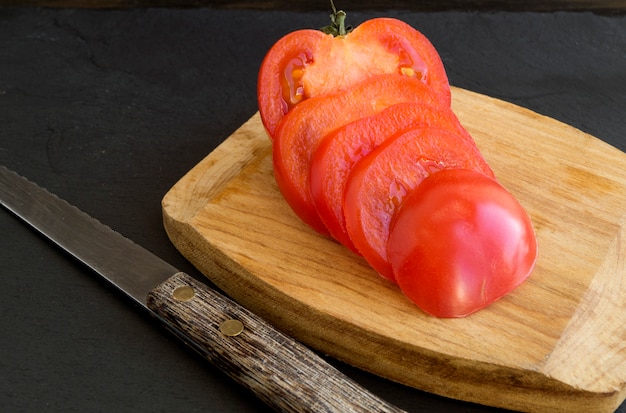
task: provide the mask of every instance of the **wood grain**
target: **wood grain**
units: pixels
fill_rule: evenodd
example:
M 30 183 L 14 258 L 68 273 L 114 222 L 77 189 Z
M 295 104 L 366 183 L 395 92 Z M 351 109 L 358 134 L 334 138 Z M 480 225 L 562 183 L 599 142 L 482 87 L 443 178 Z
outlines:
M 279 412 L 310 413 L 326 412 L 357 413 L 403 413 L 401 409 L 389 404 L 366 390 L 344 375 L 306 347 L 286 336 L 254 314 L 183 273 L 178 273 L 159 286 L 149 294 L 147 304 L 178 337 L 237 382 L 250 390 L 262 400 Z M 243 328 L 231 334 L 222 330 L 222 324 L 234 320 L 240 322 Z
M 395 285 L 378 277 L 359 256 L 308 229 L 290 210 L 277 189 L 272 173 L 271 148 L 257 114 L 179 181 L 163 199 L 164 226 L 172 242 L 196 266 L 231 297 L 305 343 L 350 364 L 398 382 L 444 396 L 522 411 L 612 412 L 624 401 L 626 377 L 626 285 L 625 281 L 626 154 L 570 126 L 512 104 L 453 87 L 453 109 L 473 137 L 502 184 L 518 198 L 530 214 L 538 236 L 540 254 L 534 273 L 520 288 L 488 308 L 463 319 L 439 319 L 428 316 L 409 302 Z

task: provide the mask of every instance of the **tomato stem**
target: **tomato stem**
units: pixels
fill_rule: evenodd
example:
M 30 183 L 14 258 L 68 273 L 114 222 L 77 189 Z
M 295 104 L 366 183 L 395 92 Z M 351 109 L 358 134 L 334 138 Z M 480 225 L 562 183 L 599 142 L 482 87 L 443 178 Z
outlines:
M 352 29 L 350 26 L 346 27 L 345 25 L 346 13 L 342 10 L 337 10 L 334 4 L 333 0 L 330 0 L 331 6 L 333 12 L 330 16 L 331 22 L 333 24 L 321 28 L 321 31 L 327 34 L 332 34 L 334 37 L 347 35 Z

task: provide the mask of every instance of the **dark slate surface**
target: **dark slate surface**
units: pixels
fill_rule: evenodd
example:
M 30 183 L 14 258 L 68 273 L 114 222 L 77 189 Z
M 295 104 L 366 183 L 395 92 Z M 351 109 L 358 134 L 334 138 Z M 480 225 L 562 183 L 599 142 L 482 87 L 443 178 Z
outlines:
M 327 14 L 257 11 L 138 9 L 116 11 L 0 8 L 0 162 L 37 182 L 196 277 L 202 277 L 173 247 L 162 230 L 159 200 L 178 179 L 255 112 L 256 73 L 265 50 L 284 33 L 300 27 L 318 27 L 326 23 Z M 171 412 L 262 412 L 268 409 L 220 373 L 197 358 L 113 290 L 4 211 L 0 215 L 0 410 L 7 412 Z M 401 17 L 427 35 L 439 50 L 453 84 L 517 103 L 571 124 L 626 151 L 626 16 L 602 16 L 589 13 L 425 13 L 392 11 L 351 13 L 352 24 L 380 15 Z M 410 412 L 487 412 L 495 409 L 444 399 L 388 382 L 331 360 L 342 370 L 378 394 Z
M 343 0 L 335 2 L 338 7 L 348 10 L 386 10 L 392 7 L 398 9 L 406 9 L 414 11 L 470 10 L 493 11 L 581 11 L 595 11 L 605 14 L 624 14 L 626 10 L 626 5 L 623 0 L 466 0 L 421 0 L 417 2 L 413 0 L 395 0 L 391 3 L 387 0 Z M 199 8 L 204 7 L 234 9 L 281 10 L 302 11 L 324 11 L 329 10 L 330 1 L 290 0 L 131 0 L 0 0 L 0 6 L 32 6 L 66 8 L 74 7 L 81 8 L 97 8 L 120 9 L 143 7 L 160 7 Z

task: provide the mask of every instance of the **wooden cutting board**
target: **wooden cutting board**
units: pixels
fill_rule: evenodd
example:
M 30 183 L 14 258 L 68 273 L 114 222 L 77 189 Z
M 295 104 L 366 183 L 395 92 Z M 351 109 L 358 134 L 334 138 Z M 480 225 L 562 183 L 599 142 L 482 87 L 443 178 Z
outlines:
M 469 91 L 453 88 L 453 109 L 475 140 L 500 182 L 518 198 L 530 214 L 537 233 L 540 251 L 536 268 L 528 280 L 514 292 L 487 308 L 463 319 L 437 319 L 425 314 L 405 298 L 397 286 L 379 277 L 358 255 L 307 228 L 291 211 L 278 190 L 272 174 L 271 147 L 257 113 L 179 181 L 163 199 L 164 226 L 173 244 L 207 277 L 237 301 L 311 347 L 357 367 L 398 382 L 448 397 L 521 411 L 613 412 L 626 397 L 626 154 L 581 131 L 518 106 Z

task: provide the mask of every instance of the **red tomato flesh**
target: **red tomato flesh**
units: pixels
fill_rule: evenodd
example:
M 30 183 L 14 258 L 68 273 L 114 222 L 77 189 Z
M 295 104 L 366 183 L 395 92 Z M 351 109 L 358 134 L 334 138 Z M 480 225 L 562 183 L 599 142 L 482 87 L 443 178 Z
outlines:
M 537 244 L 529 216 L 516 199 L 495 180 L 475 171 L 448 169 L 431 175 L 423 180 L 419 186 L 407 196 L 395 215 L 387 246 L 389 259 L 397 282 L 406 296 L 426 312 L 437 317 L 463 317 L 489 305 L 514 289 L 528 277 L 534 266 L 537 256 Z
M 451 98 L 447 76 L 439 55 L 428 39 L 421 33 L 402 21 L 390 18 L 378 18 L 366 21 L 344 36 L 333 37 L 316 30 L 309 29 L 292 32 L 277 41 L 267 53 L 261 65 L 258 78 L 257 91 L 260 114 L 268 134 L 273 137 L 280 121 L 294 106 L 307 99 L 347 90 L 373 76 L 384 74 L 398 74 L 417 79 L 430 86 L 440 98 L 442 105 L 449 106 Z
M 294 212 L 307 224 L 320 233 L 330 234 L 318 214 L 313 201 L 310 185 L 310 168 L 312 156 L 320 140 L 330 132 L 348 123 L 379 112 L 387 107 L 404 102 L 422 102 L 426 105 L 434 105 L 439 101 L 431 89 L 419 80 L 396 74 L 378 76 L 343 92 L 333 95 L 308 99 L 292 109 L 277 129 L 273 144 L 273 159 L 274 173 L 279 189 Z
M 354 165 L 361 159 L 392 136 L 405 129 L 428 126 L 451 131 L 465 137 L 469 141 L 473 141 L 450 108 L 428 106 L 422 103 L 409 102 L 394 105 L 374 115 L 360 119 L 335 130 L 323 138 L 314 153 L 311 161 L 310 180 L 312 197 L 318 214 L 333 238 L 352 250 L 358 252 L 347 232 L 343 208 L 343 197 L 348 177 Z
M 395 279 L 392 267 L 387 258 L 387 242 L 389 235 L 391 220 L 396 210 L 406 196 L 426 177 L 441 170 L 449 168 L 459 168 L 472 169 L 493 177 L 493 173 L 482 157 L 474 143 L 458 135 L 445 130 L 433 128 L 415 128 L 389 139 L 354 165 L 347 181 L 343 205 L 347 231 L 354 245 L 372 267 L 382 276 L 391 280 Z

